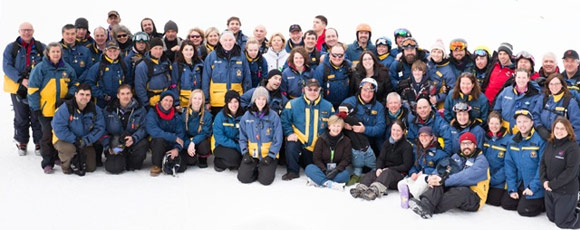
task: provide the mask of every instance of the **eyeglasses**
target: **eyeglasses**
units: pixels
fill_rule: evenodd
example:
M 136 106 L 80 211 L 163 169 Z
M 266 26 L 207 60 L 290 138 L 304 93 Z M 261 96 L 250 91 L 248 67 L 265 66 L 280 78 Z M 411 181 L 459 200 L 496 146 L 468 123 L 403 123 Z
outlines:
M 344 57 L 344 54 L 339 54 L 331 53 L 332 56 L 336 58 L 340 58 Z
M 462 41 L 454 41 L 450 43 L 450 50 L 458 51 L 463 50 L 465 50 L 467 46 L 467 43 L 466 43 Z
M 413 39 L 407 39 L 402 42 L 402 47 L 405 49 L 413 49 L 417 47 L 417 42 Z
M 201 35 L 191 35 L 188 37 L 193 38 L 201 38 Z
M 147 42 L 149 41 L 149 37 L 146 33 L 140 32 L 138 34 L 137 32 L 133 38 L 133 41 L 138 42 Z
M 403 37 L 411 37 L 411 33 L 407 29 L 401 28 L 394 31 L 394 37 L 400 36 Z
M 478 49 L 476 50 L 472 53 L 476 56 L 488 56 L 488 54 L 486 50 L 482 49 Z
M 474 143 L 470 141 L 464 141 L 459 143 L 461 144 L 459 145 L 464 146 L 470 146 L 474 145 Z
M 125 34 L 119 34 L 118 33 L 117 38 L 127 37 L 129 35 Z
M 24 32 L 28 32 L 29 33 L 35 31 L 32 29 L 21 29 L 20 31 Z

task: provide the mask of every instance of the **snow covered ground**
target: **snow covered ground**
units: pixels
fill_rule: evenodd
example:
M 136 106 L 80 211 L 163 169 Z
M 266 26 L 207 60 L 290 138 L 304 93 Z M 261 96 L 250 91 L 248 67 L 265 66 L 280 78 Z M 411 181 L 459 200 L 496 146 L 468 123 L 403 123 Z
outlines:
M 245 186 L 237 181 L 235 172 L 216 173 L 211 167 L 207 169 L 191 168 L 177 178 L 166 176 L 151 178 L 148 173 L 149 159 L 145 170 L 115 176 L 106 174 L 102 168 L 84 177 L 63 175 L 58 167 L 54 175 L 44 175 L 40 167 L 40 157 L 32 155 L 19 157 L 12 141 L 12 114 L 9 95 L 0 93 L 1 129 L 0 140 L 0 229 L 275 229 L 361 229 L 423 227 L 438 229 L 495 229 L 508 227 L 518 229 L 551 229 L 556 227 L 543 215 L 532 218 L 525 218 L 497 207 L 485 206 L 477 213 L 454 211 L 435 216 L 430 220 L 423 220 L 411 211 L 400 209 L 397 191 L 391 191 L 389 195 L 373 202 L 352 199 L 347 191 L 342 192 L 305 186 L 305 176 L 290 182 L 280 181 L 285 168 L 279 168 L 275 182 L 270 186 L 262 186 L 256 183 Z M 578 49 L 577 11 L 580 5 L 579 1 L 531 1 L 497 0 L 472 2 L 451 0 L 427 1 L 414 0 L 393 2 L 377 1 L 342 2 L 288 1 L 212 1 L 170 2 L 143 0 L 135 2 L 107 1 L 89 2 L 69 1 L 2 1 L 0 3 L 0 48 L 16 39 L 18 26 L 22 21 L 30 21 L 35 27 L 35 38 L 46 43 L 59 40 L 61 27 L 79 17 L 87 17 L 91 30 L 99 25 L 106 26 L 106 13 L 111 9 L 119 10 L 123 23 L 134 32 L 138 31 L 140 19 L 152 16 L 160 33 L 166 21 L 172 19 L 180 26 L 179 35 L 184 38 L 189 28 L 216 26 L 221 30 L 225 29 L 226 19 L 233 15 L 240 16 L 244 33 L 251 36 L 253 28 L 258 24 L 265 24 L 270 35 L 278 31 L 287 34 L 289 24 L 299 23 L 304 30 L 311 28 L 314 15 L 323 14 L 329 18 L 329 27 L 338 28 L 341 42 L 350 43 L 355 39 L 354 29 L 359 22 L 369 23 L 373 28 L 373 41 L 380 36 L 392 37 L 392 30 L 401 27 L 409 28 L 422 47 L 429 49 L 436 39 L 441 38 L 447 45 L 452 38 L 463 37 L 468 41 L 470 49 L 483 44 L 493 49 L 506 40 L 514 45 L 514 54 L 524 49 L 535 55 L 537 71 L 544 51 L 554 51 L 559 58 L 568 48 Z

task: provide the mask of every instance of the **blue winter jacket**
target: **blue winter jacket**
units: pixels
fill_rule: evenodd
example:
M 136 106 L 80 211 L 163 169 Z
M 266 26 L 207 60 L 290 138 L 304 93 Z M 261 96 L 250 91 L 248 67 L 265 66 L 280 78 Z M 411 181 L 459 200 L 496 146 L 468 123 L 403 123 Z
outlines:
M 377 56 L 379 60 L 382 65 L 388 68 L 390 68 L 390 67 L 392 63 L 395 59 L 394 57 L 389 54 L 391 53 L 387 53 L 383 55 L 379 56 L 379 55 L 375 53 Z M 388 80 L 390 80 L 389 78 Z
M 77 45 L 70 47 L 61 40 L 62 50 L 62 59 L 67 63 L 74 69 L 77 76 L 79 76 L 81 83 L 83 80 L 85 71 L 89 69 L 93 65 L 91 52 L 84 46 Z
M 411 68 L 413 63 L 407 63 L 405 57 L 401 56 L 400 60 L 394 60 L 392 63 L 389 67 L 391 80 L 393 86 L 398 86 L 398 82 L 405 79 L 409 78 L 412 74 Z M 417 53 L 416 60 L 420 60 L 426 63 L 427 63 L 427 61 L 426 57 L 428 56 L 428 52 L 422 49 L 418 48 L 417 49 Z M 391 53 L 392 55 L 394 51 L 392 49 Z M 393 56 L 396 57 L 397 53 Z
M 568 86 L 569 91 L 574 95 L 577 101 L 580 101 L 580 70 L 575 73 L 572 77 L 568 77 L 568 76 L 565 70 L 561 72 L 562 75 L 566 81 Z
M 530 188 L 534 195 L 526 197 L 529 199 L 538 199 L 544 197 L 544 188 L 540 181 L 540 162 L 544 151 L 545 141 L 532 129 L 529 137 L 523 138 L 520 132 L 513 135 L 512 140 L 508 142 L 508 147 L 505 160 L 505 171 L 507 186 L 507 192 L 508 194 L 519 191 L 517 190 L 523 182 L 523 188 Z
M 242 30 L 239 30 L 237 34 L 236 36 L 235 34 L 236 40 L 236 44 L 241 47 L 241 50 L 244 50 L 246 43 L 248 39 L 248 37 L 247 36 L 243 34 Z
M 266 60 L 262 56 L 262 54 L 258 54 L 258 56 L 254 59 L 250 58 L 247 54 L 248 53 L 244 52 L 248 63 L 249 65 L 251 77 L 251 88 L 255 88 L 259 85 L 262 80 L 263 79 L 267 78 L 268 72 L 268 64 Z
M 5 74 L 4 83 L 4 91 L 14 94 L 17 92 L 24 73 L 27 68 L 26 65 L 26 48 L 22 45 L 20 37 L 18 37 L 15 42 L 9 43 L 6 47 L 3 54 L 3 70 Z M 42 60 L 42 53 L 37 50 L 45 50 L 45 44 L 40 43 L 42 47 L 36 47 L 35 41 L 33 38 L 30 43 L 31 47 L 30 52 L 30 68 L 28 74 L 30 74 L 32 68 L 39 64 Z M 12 56 L 12 51 L 15 45 L 19 47 L 15 57 Z
M 133 48 L 128 54 L 128 55 L 123 58 L 123 62 L 124 61 L 127 68 L 127 73 L 126 77 L 129 83 L 131 81 L 134 86 L 135 78 L 135 74 L 136 66 L 143 57 L 149 57 L 149 53 L 148 52 L 144 54 L 139 53 Z
M 294 67 L 289 67 L 285 69 L 282 73 L 282 81 L 281 86 L 282 93 L 291 99 L 301 97 L 303 93 L 304 83 L 308 80 L 314 77 L 314 75 L 310 68 L 306 66 L 303 72 L 299 73 Z M 321 79 L 316 79 L 320 81 L 321 83 Z
M 31 72 L 28 87 L 28 99 L 30 108 L 34 111 L 41 110 L 43 117 L 53 117 L 57 106 L 65 97 L 74 95 L 74 93 L 78 84 L 77 76 L 73 68 L 61 59 L 56 65 L 50 61 L 47 57 L 44 57 L 42 62 L 37 65 Z
M 203 62 L 197 62 L 190 65 L 183 63 L 179 63 L 175 61 L 172 66 L 172 79 L 175 79 L 176 85 L 179 96 L 180 106 L 186 108 L 192 91 L 196 89 L 201 89 L 202 83 Z
M 135 92 L 140 103 L 145 106 L 155 106 L 160 99 L 160 94 L 164 91 L 170 89 L 175 90 L 172 86 L 175 86 L 175 79 L 171 75 L 172 68 L 169 60 L 163 57 L 159 60 L 151 57 L 144 57 L 142 61 L 136 66 L 135 73 Z M 151 65 L 152 73 L 149 72 L 150 67 Z
M 568 102 L 568 106 L 564 107 L 565 98 L 561 95 L 554 97 L 553 95 L 547 96 L 549 97 L 544 104 L 545 94 L 541 94 L 537 99 L 536 106 L 533 111 L 534 125 L 536 130 L 540 128 L 544 128 L 551 132 L 552 126 L 555 120 L 559 117 L 564 117 L 568 119 L 571 123 L 573 127 L 576 137 L 576 141 L 580 144 L 580 111 L 578 103 L 574 97 L 570 96 L 571 97 Z
M 130 134 L 133 140 L 133 143 L 136 143 L 148 137 L 147 136 L 145 125 L 146 119 L 146 111 L 144 107 L 139 104 L 137 100 L 134 97 L 127 108 L 121 108 L 118 101 L 110 104 L 103 110 L 106 127 L 106 134 L 101 142 L 104 147 L 108 148 L 112 136 L 120 136 L 124 134 Z M 122 118 L 126 112 L 130 114 L 127 121 L 127 124 L 124 128 Z
M 268 102 L 269 106 L 270 109 L 275 111 L 276 113 L 280 115 L 288 101 L 287 97 L 283 95 L 280 91 L 280 89 L 276 90 L 279 93 L 269 92 L 269 98 Z M 248 110 L 251 104 L 251 99 L 253 94 L 256 88 L 252 88 L 241 96 L 240 108 L 244 108 L 244 110 Z
M 132 84 L 127 80 L 125 71 L 123 67 L 124 63 L 119 59 L 113 60 L 104 55 L 103 55 L 101 60 L 93 65 L 85 74 L 84 82 L 90 85 L 92 90 L 92 96 L 97 99 L 97 105 L 103 109 L 108 103 L 105 99 L 106 95 L 112 98 L 116 97 L 119 86 L 123 84 Z M 102 64 L 104 68 L 100 69 Z
M 99 140 L 105 132 L 105 121 L 101 109 L 93 103 L 91 102 L 85 107 L 84 111 L 81 112 L 73 99 L 62 104 L 57 110 L 51 123 L 53 130 L 53 138 L 52 142 L 55 143 L 60 140 L 70 143 L 75 143 L 75 141 L 79 139 L 83 141 L 86 146 L 91 145 Z M 69 112 L 69 108 L 74 109 L 73 113 Z
M 185 141 L 185 128 L 183 119 L 181 115 L 175 112 L 171 120 L 165 120 L 161 118 L 158 114 L 157 109 L 154 107 L 148 110 L 146 121 L 146 130 L 149 135 L 153 138 L 161 138 L 169 142 L 169 143 L 173 143 L 174 147 L 180 151 L 184 148 L 176 142 L 177 137 Z M 157 104 L 156 106 L 162 106 Z
M 443 102 L 446 98 L 448 93 L 454 88 L 456 81 L 457 77 L 454 73 L 450 65 L 448 60 L 444 60 L 442 63 L 438 64 L 434 63 L 430 58 L 427 64 L 427 76 L 432 79 L 437 81 L 439 83 L 438 87 L 440 90 L 436 96 L 438 102 Z
M 229 148 L 234 149 L 241 153 L 239 142 L 239 138 L 240 134 L 239 129 L 239 124 L 242 116 L 234 117 L 230 115 L 225 114 L 222 109 L 216 116 L 213 123 L 213 135 L 215 139 L 215 146 L 221 146 Z
M 465 95 L 459 91 L 459 97 L 453 100 L 453 92 L 450 92 L 447 96 L 445 100 L 444 107 L 444 113 L 445 119 L 449 122 L 454 119 L 455 114 L 453 110 L 454 105 L 460 102 L 464 102 L 471 106 L 470 117 L 480 120 L 481 124 L 486 124 L 489 111 L 489 102 L 486 96 L 482 92 L 476 100 L 470 95 Z
M 372 103 L 364 103 L 360 96 L 352 96 L 344 100 L 342 104 L 348 104 L 352 105 L 355 109 L 356 113 L 356 117 L 362 122 L 365 127 L 363 134 L 370 138 L 383 138 L 386 126 L 384 110 L 385 110 L 383 105 L 373 98 Z
M 354 65 L 358 64 L 362 52 L 367 50 L 376 53 L 376 46 L 370 42 L 367 43 L 366 47 L 361 47 L 356 39 L 352 44 L 348 45 L 346 52 L 346 55 L 353 64 Z
M 489 189 L 489 182 L 490 178 L 489 167 L 489 163 L 480 149 L 475 149 L 473 155 L 467 158 L 458 154 L 454 154 L 452 158 L 462 170 L 452 174 L 445 180 L 444 185 L 446 187 L 464 187 L 469 186 L 470 190 L 477 194 L 480 199 L 479 204 L 479 210 L 486 202 Z
M 512 136 L 508 134 L 506 129 L 504 127 L 499 135 L 494 137 L 487 135 L 485 141 L 483 145 L 483 150 L 490 167 L 490 173 L 491 177 L 490 182 L 490 186 L 496 188 L 503 189 L 507 189 L 506 181 L 506 177 L 504 167 L 504 161 L 507 150 L 507 145 L 510 140 L 511 142 Z
M 334 114 L 334 109 L 331 103 L 320 97 L 313 101 L 308 100 L 305 96 L 304 96 L 290 100 L 286 105 L 281 115 L 284 136 L 286 137 L 292 134 L 296 134 L 299 141 L 303 144 L 305 149 L 313 152 L 315 143 L 319 135 L 321 135 L 326 131 L 327 127 L 328 118 Z
M 516 123 L 514 117 L 516 111 L 522 109 L 526 109 L 531 112 L 532 112 L 535 107 L 538 98 L 540 94 L 539 86 L 534 82 L 530 82 L 528 85 L 528 89 L 525 93 L 521 94 L 517 93 L 517 92 L 513 85 L 505 88 L 497 96 L 495 101 L 494 110 L 500 113 L 503 117 L 504 121 L 509 123 L 510 133 L 516 133 L 514 129 Z
M 241 118 L 239 131 L 240 131 L 239 141 L 242 155 L 249 154 L 255 158 L 261 159 L 269 156 L 275 159 L 279 157 L 279 152 L 282 145 L 283 139 L 282 127 L 280 117 L 272 110 L 270 110 L 267 115 L 258 115 L 257 112 L 247 111 Z
M 314 77 L 321 83 L 322 89 L 322 93 L 325 99 L 332 103 L 333 106 L 336 107 L 349 96 L 350 85 L 350 81 L 352 77 L 351 62 L 345 59 L 341 65 L 337 67 L 330 63 L 329 58 L 326 58 L 322 64 L 320 64 L 314 72 Z
M 188 147 L 192 142 L 196 145 L 207 139 L 211 137 L 212 133 L 212 114 L 208 111 L 204 111 L 202 118 L 199 112 L 189 111 L 189 116 L 185 122 L 185 133 L 184 148 L 188 148 Z M 183 118 L 186 119 L 186 114 L 182 114 Z
M 462 60 L 458 61 L 453 58 L 450 58 L 450 62 L 451 62 L 450 66 L 455 76 L 460 76 L 460 75 L 465 72 L 472 73 L 475 65 L 473 60 L 469 54 L 470 53 L 466 53 L 466 54 Z
M 432 128 L 433 134 L 439 138 L 443 138 L 443 148 L 450 156 L 452 152 L 452 142 L 449 124 L 438 114 L 431 112 L 426 121 L 422 122 L 412 113 L 409 113 L 408 118 L 408 128 L 407 139 L 412 142 L 415 142 L 418 137 L 418 132 L 421 127 L 425 126 L 429 126 Z
M 412 175 L 413 173 L 417 173 L 421 172 L 426 175 L 430 175 L 434 173 L 437 165 L 440 160 L 448 156 L 448 154 L 439 147 L 439 146 L 435 139 L 432 144 L 425 150 L 417 146 L 422 144 L 418 143 L 419 145 L 413 145 L 413 151 L 414 161 L 413 165 L 409 171 L 408 175 Z M 423 151 L 420 154 L 419 151 Z
M 461 135 L 467 132 L 470 132 L 474 134 L 476 138 L 477 144 L 477 148 L 482 149 L 484 141 L 485 133 L 484 129 L 481 127 L 479 122 L 475 121 L 471 121 L 471 125 L 465 128 L 461 128 L 456 120 L 453 120 L 450 125 L 450 129 L 452 148 L 450 149 L 454 152 L 452 153 L 456 153 L 460 152 L 460 144 L 459 139 Z

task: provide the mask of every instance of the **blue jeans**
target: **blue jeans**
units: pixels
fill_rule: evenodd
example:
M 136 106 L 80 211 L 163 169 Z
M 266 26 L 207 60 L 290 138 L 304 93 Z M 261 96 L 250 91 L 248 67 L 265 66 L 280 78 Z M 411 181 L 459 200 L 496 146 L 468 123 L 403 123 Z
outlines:
M 371 168 L 371 170 L 375 170 L 376 168 L 376 157 L 371 147 L 369 147 L 366 152 L 365 152 L 358 150 L 352 149 L 352 163 L 354 170 L 354 174 L 358 176 L 362 176 L 362 168 L 365 166 Z
M 329 180 L 330 179 L 326 178 L 326 174 L 317 166 L 313 164 L 309 164 L 305 169 L 305 174 L 313 181 L 317 184 L 322 186 L 325 182 Z M 339 183 L 345 183 L 349 180 L 350 176 L 350 172 L 347 170 L 343 170 L 343 171 L 338 173 L 332 180 L 333 181 Z

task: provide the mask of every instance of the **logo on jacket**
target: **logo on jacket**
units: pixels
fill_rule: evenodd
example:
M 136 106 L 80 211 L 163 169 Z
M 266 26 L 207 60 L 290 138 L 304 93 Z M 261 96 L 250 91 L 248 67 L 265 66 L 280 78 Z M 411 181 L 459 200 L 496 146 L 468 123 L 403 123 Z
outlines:
M 65 72 L 63 72 L 62 75 L 63 78 L 66 78 L 67 77 L 67 73 Z
M 537 158 L 537 152 L 536 151 L 532 151 L 530 154 L 530 157 L 533 158 Z
M 237 70 L 236 76 L 237 75 L 239 78 L 242 74 L 241 73 L 241 70 Z
M 499 158 L 504 158 L 504 152 L 502 151 L 500 151 L 497 156 Z
M 267 128 L 266 131 L 266 135 L 269 136 L 271 135 L 271 128 Z
M 81 60 L 79 64 L 81 68 L 82 67 L 85 67 L 85 62 Z
M 555 156 L 556 159 L 564 159 L 564 151 L 559 151 Z

